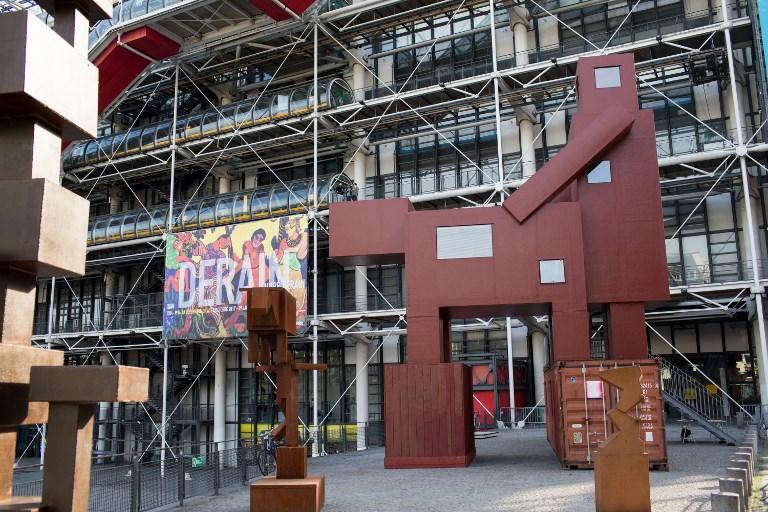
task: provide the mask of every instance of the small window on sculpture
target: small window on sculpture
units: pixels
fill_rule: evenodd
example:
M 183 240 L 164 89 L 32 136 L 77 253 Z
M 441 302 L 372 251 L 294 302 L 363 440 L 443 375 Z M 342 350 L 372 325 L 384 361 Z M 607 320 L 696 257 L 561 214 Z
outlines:
M 540 272 L 540 284 L 554 284 L 565 283 L 564 260 L 539 260 Z
M 616 88 L 621 87 L 620 71 L 620 67 L 606 67 L 602 68 L 595 68 L 594 72 L 595 74 L 595 80 L 596 88 L 600 89 L 603 88 Z
M 611 183 L 611 166 L 610 161 L 602 161 L 596 164 L 592 170 L 587 174 L 587 182 L 591 184 L 604 183 Z

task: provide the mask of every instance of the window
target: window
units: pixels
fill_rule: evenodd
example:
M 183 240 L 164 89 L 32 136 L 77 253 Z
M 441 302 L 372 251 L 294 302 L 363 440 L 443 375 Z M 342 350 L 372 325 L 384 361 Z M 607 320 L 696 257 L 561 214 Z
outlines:
M 493 256 L 492 237 L 492 225 L 481 225 L 438 227 L 436 231 L 437 239 L 437 259 L 487 258 Z
M 611 168 L 610 161 L 601 161 L 595 165 L 593 169 L 587 174 L 587 182 L 591 184 L 604 183 L 611 183 Z
M 598 68 L 594 69 L 596 88 L 614 88 L 621 87 L 620 71 L 620 67 L 607 67 L 603 68 Z
M 564 260 L 561 259 L 557 260 L 539 260 L 540 272 L 540 284 L 552 284 L 565 283 Z

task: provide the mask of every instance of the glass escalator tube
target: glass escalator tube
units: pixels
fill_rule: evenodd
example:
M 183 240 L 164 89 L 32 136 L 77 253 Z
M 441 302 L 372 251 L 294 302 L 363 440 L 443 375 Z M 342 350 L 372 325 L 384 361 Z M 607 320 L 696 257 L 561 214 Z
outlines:
M 222 225 L 232 223 L 234 219 L 233 212 L 233 208 L 235 197 L 231 195 L 226 196 L 220 196 L 216 203 L 215 212 L 215 223 L 218 225 Z
M 281 183 L 252 190 L 246 190 L 224 195 L 207 197 L 190 203 L 186 208 L 184 204 L 177 205 L 174 209 L 174 231 L 183 231 L 200 228 L 204 228 L 305 212 L 314 200 L 312 179 L 286 183 L 287 187 Z M 122 241 L 159 235 L 165 231 L 167 223 L 167 206 L 158 206 L 146 211 L 142 210 L 98 217 L 90 220 L 88 230 L 88 245 Z M 319 180 L 319 208 L 326 208 L 330 202 L 346 200 L 345 194 L 336 191 L 340 182 L 350 187 L 349 179 L 345 174 L 323 176 Z
M 263 188 L 258 188 L 253 192 L 251 202 L 251 208 L 252 218 L 255 220 L 267 218 L 269 215 L 269 200 L 270 188 L 261 187 Z
M 214 196 L 203 199 L 200 203 L 198 215 L 198 224 L 200 228 L 205 228 L 214 226 L 216 224 L 214 214 L 214 210 L 217 198 Z
M 305 114 L 313 109 L 313 87 L 300 86 L 293 89 L 263 96 L 254 106 L 254 97 L 223 107 L 220 113 L 214 109 L 180 118 L 177 122 L 176 138 L 178 143 L 196 140 L 200 138 L 228 132 L 237 129 L 244 129 L 256 125 Z M 78 142 L 64 159 L 63 164 L 66 169 L 103 162 L 112 159 L 170 146 L 170 119 L 133 129 L 129 132 L 123 132 L 87 141 Z M 353 102 L 353 95 L 346 81 L 339 78 L 319 82 L 320 94 L 318 108 L 323 109 L 336 107 Z M 139 9 L 146 9 L 146 0 L 136 0 L 143 6 Z
M 243 222 L 251 219 L 249 204 L 249 195 L 247 191 L 241 191 L 236 194 L 233 209 L 233 222 Z

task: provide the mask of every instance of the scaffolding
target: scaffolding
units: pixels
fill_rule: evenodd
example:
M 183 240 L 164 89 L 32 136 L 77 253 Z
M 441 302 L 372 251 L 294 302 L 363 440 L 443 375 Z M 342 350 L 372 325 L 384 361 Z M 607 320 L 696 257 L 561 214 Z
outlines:
M 89 301 L 82 300 L 67 279 L 51 281 L 45 323 L 33 340 L 40 346 L 59 346 L 89 362 L 91 354 L 105 354 L 109 363 L 118 363 L 113 351 L 162 350 L 162 401 L 159 422 L 141 405 L 163 447 L 171 448 L 165 436 L 183 398 L 169 411 L 169 352 L 181 346 L 162 338 L 160 325 L 131 325 L 118 319 L 139 292 L 170 233 L 204 223 L 201 212 L 191 224 L 187 211 L 203 212 L 203 201 L 226 199 L 226 194 L 199 196 L 212 178 L 228 180 L 236 174 L 251 179 L 252 190 L 284 190 L 285 206 L 268 207 L 269 214 L 302 210 L 309 217 L 311 236 L 311 302 L 309 327 L 300 340 L 310 344 L 312 362 L 317 363 L 321 337 L 347 337 L 375 346 L 335 404 L 322 414 L 316 370 L 311 379 L 312 408 L 304 426 L 314 435 L 378 353 L 388 336 L 403 335 L 407 320 L 404 302 L 367 277 L 365 268 L 356 268 L 352 301 L 342 307 L 329 307 L 320 296 L 319 252 L 327 240 L 327 203 L 337 200 L 406 195 L 417 208 L 476 207 L 498 203 L 524 183 L 562 145 L 548 140 L 550 123 L 561 122 L 575 103 L 575 65 L 580 56 L 635 52 L 641 103 L 664 102 L 669 110 L 692 122 L 692 140 L 669 140 L 658 150 L 664 194 L 695 199 L 695 204 L 667 238 L 671 245 L 714 194 L 737 189 L 744 211 L 737 213 L 749 257 L 730 270 L 709 268 L 707 278 L 693 277 L 687 268 L 671 281 L 672 302 L 649 314 L 648 320 L 720 317 L 754 311 L 756 358 L 760 367 L 768 369 L 768 353 L 763 306 L 765 279 L 757 206 L 758 179 L 766 170 L 762 89 L 745 92 L 747 48 L 760 55 L 754 2 L 723 1 L 700 12 L 682 12 L 640 24 L 634 18 L 639 9 L 648 10 L 641 0 L 627 2 L 603 35 L 583 34 L 572 14 L 604 5 L 600 2 L 440 0 L 436 2 L 368 0 L 346 4 L 321 0 L 303 14 L 288 12 L 290 19 L 274 24 L 246 1 L 194 0 L 148 4 L 135 1 L 116 4 L 114 19 L 97 25 L 91 33 L 91 57 L 98 55 L 111 40 L 146 24 L 181 44 L 177 56 L 151 62 L 103 111 L 104 135 L 95 141 L 73 144 L 63 166 L 68 186 L 99 203 L 112 204 L 115 190 L 137 206 L 134 210 L 93 215 L 88 264 L 91 269 L 146 261 L 138 275 L 123 287 L 128 292 L 94 322 Z M 418 159 L 418 145 L 430 137 L 437 169 L 442 149 L 452 154 L 452 182 L 425 184 L 419 179 L 408 188 L 397 173 L 381 173 L 382 149 L 405 144 L 417 147 L 409 157 Z M 708 92 L 712 83 L 720 84 L 721 104 L 733 126 L 716 123 L 676 99 L 675 88 L 692 83 Z M 57 333 L 54 292 L 67 287 L 88 323 Z M 490 43 L 465 62 L 435 63 L 437 52 L 489 35 Z M 550 23 L 569 36 L 568 43 L 540 44 L 536 28 Z M 345 160 L 338 170 L 343 197 L 330 199 L 336 189 L 323 170 L 324 160 Z M 220 341 L 193 379 L 197 382 L 224 347 L 245 345 L 239 338 Z M 302 182 L 286 180 L 288 166 L 301 160 L 309 169 Z M 517 124 L 521 147 L 511 151 L 504 137 L 512 120 Z M 410 51 L 405 71 L 381 70 L 379 62 L 391 62 Z M 334 84 L 344 91 L 341 101 L 314 92 Z M 513 51 L 499 49 L 498 34 L 508 30 Z M 460 133 L 472 131 L 476 148 L 469 151 Z M 768 382 L 760 380 L 763 409 L 768 405 Z M 0 3 L 1 10 L 30 7 L 22 2 Z M 163 199 L 148 207 L 149 188 Z M 485 145 L 480 134 L 495 132 L 495 141 Z M 479 113 L 465 118 L 457 114 L 469 109 Z M 733 275 L 722 283 L 714 274 Z

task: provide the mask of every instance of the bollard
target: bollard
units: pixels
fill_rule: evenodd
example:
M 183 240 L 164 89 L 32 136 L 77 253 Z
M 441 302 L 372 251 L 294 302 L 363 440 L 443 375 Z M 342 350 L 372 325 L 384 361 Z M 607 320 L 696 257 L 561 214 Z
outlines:
M 751 464 L 749 460 L 741 457 L 734 457 L 728 462 L 729 467 L 741 467 L 747 471 L 747 485 L 751 490 L 753 476 Z
M 734 478 L 739 479 L 743 482 L 743 486 L 746 496 L 749 496 L 751 493 L 751 487 L 748 486 L 748 477 L 746 469 L 733 467 L 728 467 L 726 470 L 726 476 L 729 478 Z
M 755 467 L 755 460 L 752 456 L 752 449 L 743 450 L 739 449 L 736 453 L 732 454 L 734 459 L 749 460 L 749 468 L 753 476 L 758 473 Z
M 751 475 L 755 474 L 754 460 L 751 455 L 751 451 L 743 451 L 739 450 L 733 454 L 733 459 L 738 460 L 745 460 L 749 461 Z
M 726 492 L 713 492 L 711 495 L 711 506 L 712 512 L 740 512 L 740 498 L 738 494 Z
M 746 512 L 747 494 L 746 496 L 743 481 L 739 478 L 719 478 L 719 492 L 732 493 L 739 495 L 740 509 L 741 512 Z

